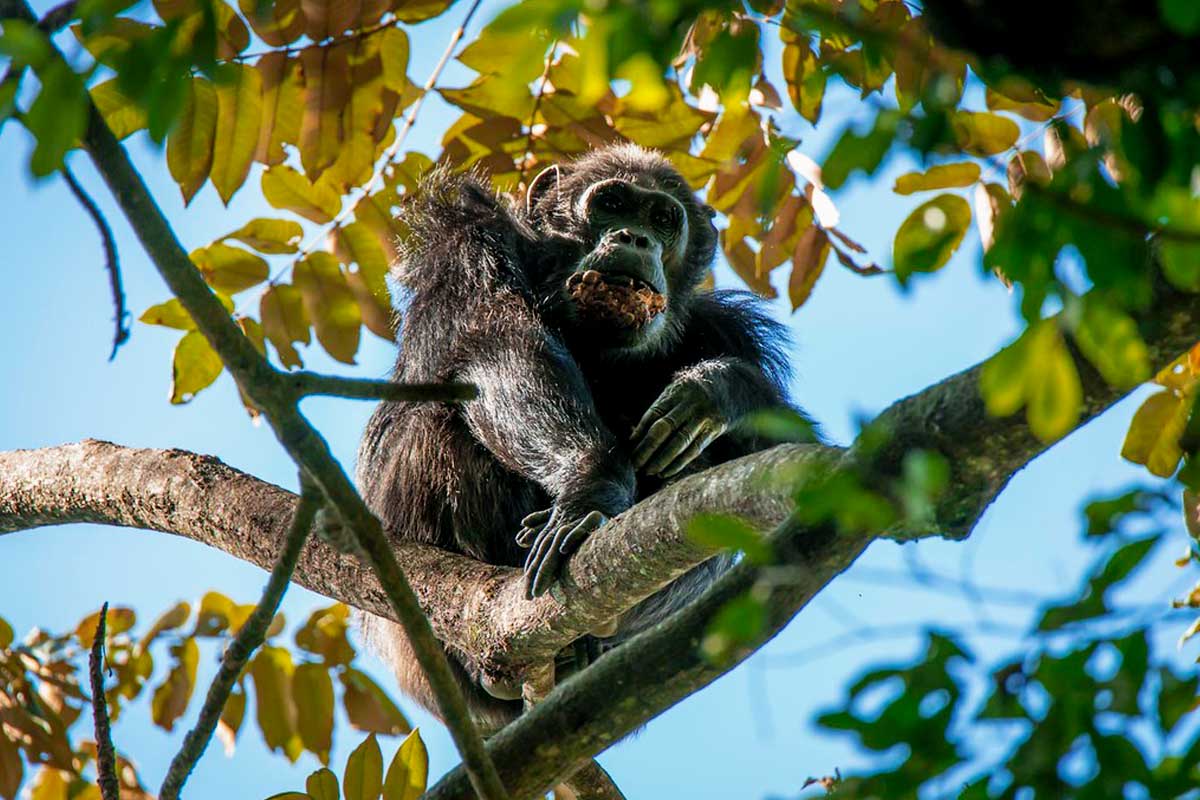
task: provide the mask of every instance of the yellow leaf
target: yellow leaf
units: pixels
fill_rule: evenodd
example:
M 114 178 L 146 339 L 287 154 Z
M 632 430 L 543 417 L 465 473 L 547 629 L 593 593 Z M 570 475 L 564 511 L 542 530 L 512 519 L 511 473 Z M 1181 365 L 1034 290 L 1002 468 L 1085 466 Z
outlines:
M 230 64 L 229 68 L 230 82 L 217 84 L 218 114 L 211 172 L 211 179 L 225 205 L 245 181 L 259 141 L 260 124 L 263 116 L 262 76 L 251 66 Z
M 271 51 L 260 57 L 255 67 L 261 75 L 262 93 L 262 116 L 257 143 L 253 159 L 267 165 L 277 164 L 286 159 L 282 144 L 294 144 L 298 143 L 303 103 L 303 89 L 300 78 L 299 62 L 294 59 L 289 59 L 286 51 Z
M 304 748 L 296 732 L 296 711 L 292 697 L 291 685 L 293 670 L 292 658 L 286 649 L 266 645 L 255 655 L 250 665 L 250 674 L 254 682 L 256 705 L 256 717 L 266 743 L 271 750 L 282 750 L 288 759 L 294 763 Z
M 361 222 L 354 222 L 336 231 L 335 250 L 338 256 L 348 265 L 352 263 L 356 264 L 365 284 L 376 297 L 383 301 L 387 301 L 389 297 L 386 281 L 388 266 L 388 259 L 378 240 L 367 225 Z
M 110 638 L 116 635 L 130 630 L 136 622 L 136 613 L 133 609 L 125 607 L 109 607 L 106 619 L 106 636 Z M 96 611 L 86 617 L 77 624 L 74 634 L 84 648 L 91 648 L 99 624 L 100 612 Z
M 327 765 L 332 744 L 333 712 L 333 691 L 331 678 L 325 665 L 317 663 L 303 663 L 296 668 L 292 682 L 292 693 L 297 712 L 297 728 L 305 749 L 314 754 L 322 763 Z
M 777 292 L 769 282 L 769 276 L 760 276 L 757 271 L 755 255 L 744 239 L 739 239 L 731 245 L 725 231 L 721 231 L 722 246 L 729 264 L 748 287 L 763 297 L 771 299 L 777 296 Z
M 337 603 L 331 606 L 314 611 L 306 622 L 294 635 L 297 646 L 309 653 L 321 656 L 324 664 L 328 666 L 348 664 L 353 660 L 355 653 L 346 636 L 349 612 L 345 604 Z
M 1042 122 L 1050 120 L 1058 111 L 1058 103 L 1050 100 L 1026 81 L 1015 76 L 1005 77 L 995 88 L 988 87 L 985 94 L 985 101 L 988 108 L 992 110 L 1013 112 L 1031 121 Z
M 373 333 L 388 341 L 395 341 L 396 317 L 388 302 L 382 301 L 369 288 L 361 272 L 352 272 L 346 275 L 347 284 L 359 305 L 364 325 Z
M 292 220 L 265 218 L 257 218 L 224 237 L 238 240 L 264 254 L 284 254 L 296 252 L 303 235 L 303 229 L 300 224 Z
M 202 596 L 197 612 L 197 617 L 192 635 L 207 637 L 216 636 L 228 630 L 231 624 L 231 620 L 237 615 L 236 604 L 228 597 L 220 592 L 209 591 Z
M 14 639 L 14 632 L 10 624 L 2 618 L 0 618 L 0 650 L 9 648 Z
M 367 227 L 375 237 L 385 252 L 389 261 L 397 258 L 399 244 L 406 232 L 398 217 L 390 211 L 388 205 L 379 194 L 363 196 L 354 207 L 354 218 Z
M 383 690 L 366 674 L 350 666 L 338 674 L 343 687 L 343 702 L 350 725 L 359 730 L 390 735 L 406 733 L 412 730 L 410 723 Z
M 238 686 L 229 696 L 220 716 L 216 730 L 216 735 L 222 743 L 226 757 L 231 757 L 235 751 L 237 736 L 244 718 L 246 702 L 245 691 Z
M 382 755 L 374 733 L 372 733 L 357 747 L 352 752 L 348 758 L 343 778 L 343 792 L 345 800 L 375 800 L 379 797 L 383 782 Z
M 436 17 L 444 12 L 454 0 L 403 0 L 403 2 L 393 4 L 393 11 L 402 22 L 412 24 Z
M 222 362 L 205 337 L 198 331 L 193 330 L 186 333 L 176 346 L 173 357 L 173 374 L 170 398 L 170 403 L 179 404 L 188 402 L 200 391 L 213 383 L 223 370 Z
M 826 74 L 821 63 L 811 49 L 806 39 L 796 43 L 789 43 L 783 48 L 782 65 L 789 96 L 795 108 L 806 120 L 815 125 L 820 116 L 826 85 Z
M 263 296 L 260 302 L 260 316 L 265 334 L 275 348 L 284 367 L 302 367 L 302 361 L 293 346 L 294 342 L 310 343 L 309 322 L 300 292 L 295 286 L 284 284 L 271 287 Z
M 178 628 L 188 621 L 191 613 L 191 605 L 186 602 L 179 602 L 157 618 L 150 628 L 137 644 L 138 649 L 144 651 L 161 633 Z
M 408 86 L 407 71 L 410 51 L 408 37 L 402 28 L 390 27 L 380 34 L 379 50 L 382 61 L 382 79 L 385 86 L 397 93 L 403 93 Z M 465 50 L 460 56 L 467 55 Z
M 337 192 L 321 184 L 314 185 L 306 177 L 287 165 L 280 164 L 270 168 L 262 174 L 262 190 L 266 201 L 276 208 L 289 210 L 316 223 L 327 223 L 332 221 L 341 208 L 341 199 Z
M 117 79 L 114 78 L 90 88 L 91 97 L 102 117 L 118 139 L 124 139 L 136 131 L 143 129 L 148 125 L 145 109 L 123 94 L 117 86 Z
M 171 176 L 180 187 L 186 206 L 190 202 L 208 177 L 212 163 L 214 141 L 218 112 L 217 92 L 212 83 L 205 79 L 197 77 L 192 79 L 185 104 L 179 120 L 167 140 L 167 162 Z
M 172 731 L 175 721 L 185 712 L 194 688 L 199 655 L 199 651 L 194 638 L 188 637 L 170 649 L 175 659 L 175 663 L 163 684 L 158 687 L 153 694 L 151 711 L 154 723 L 168 732 Z
M 298 0 L 238 0 L 239 7 L 256 34 L 270 47 L 283 47 L 290 44 L 303 34 L 306 22 Z
M 322 768 L 310 774 L 306 781 L 306 793 L 313 800 L 339 800 L 340 795 L 336 775 L 327 768 Z
M 1003 152 L 1016 144 L 1020 134 L 1019 126 L 1011 119 L 983 112 L 957 111 L 951 119 L 951 126 L 959 146 L 966 152 L 979 156 L 988 156 Z
M 969 186 L 979 180 L 981 173 L 979 165 L 973 162 L 963 162 L 959 163 L 934 166 L 922 173 L 908 173 L 897 178 L 893 190 L 898 194 L 907 195 L 919 191 Z
M 306 21 L 306 34 L 315 42 L 319 42 L 327 38 L 336 37 L 357 23 L 361 10 L 361 0 L 300 0 Z
M 230 294 L 239 292 L 265 281 L 269 275 L 269 268 L 265 260 L 258 256 L 245 250 L 217 242 L 191 252 L 190 257 L 209 284 L 216 290 Z
M 349 44 L 305 48 L 300 54 L 305 100 L 299 135 L 299 144 L 302 164 L 309 179 L 315 181 L 323 171 L 337 160 L 344 137 L 341 115 L 350 93 L 350 76 L 348 58 Z
M 992 183 L 981 183 L 976 185 L 973 196 L 974 214 L 982 245 L 985 253 L 990 250 L 995 240 L 995 231 L 997 222 L 1003 211 L 1011 207 L 1011 199 L 1005 189 L 998 184 Z
M 167 301 L 150 307 L 140 316 L 139 321 L 144 323 L 172 328 L 185 331 L 195 330 L 195 324 L 190 315 L 177 298 L 173 298 Z
M 1190 395 L 1182 397 L 1170 391 L 1161 391 L 1147 398 L 1134 415 L 1124 441 L 1121 453 L 1122 457 L 1132 462 L 1145 465 L 1151 473 L 1164 478 L 1172 476 L 1183 454 L 1179 442 L 1195 399 Z
M 428 777 L 428 754 L 418 729 L 414 729 L 406 738 L 396 752 L 388 769 L 386 778 L 383 785 L 383 800 L 418 800 L 426 790 Z
M 793 264 L 789 282 L 789 297 L 794 311 L 806 302 L 823 270 L 830 251 L 830 245 L 826 233 L 815 225 L 810 225 L 800 236 L 793 255 Z
M 318 340 L 331 356 L 344 363 L 353 364 L 359 343 L 362 321 L 361 313 L 338 262 L 331 253 L 319 251 L 296 263 L 293 274 L 293 282 L 301 293 L 306 311 L 316 331 Z

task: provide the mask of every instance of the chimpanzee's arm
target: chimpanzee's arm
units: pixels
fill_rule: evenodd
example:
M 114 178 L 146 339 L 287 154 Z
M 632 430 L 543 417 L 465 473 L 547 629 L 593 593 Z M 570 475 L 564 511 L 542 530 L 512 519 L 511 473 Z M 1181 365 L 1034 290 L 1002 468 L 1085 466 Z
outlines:
M 736 293 L 716 293 L 695 297 L 682 346 L 694 361 L 680 369 L 666 389 L 645 414 L 632 433 L 634 466 L 648 474 L 669 478 L 679 473 L 713 442 L 753 411 L 787 405 L 785 388 L 788 378 L 784 328 L 764 315 L 755 302 Z

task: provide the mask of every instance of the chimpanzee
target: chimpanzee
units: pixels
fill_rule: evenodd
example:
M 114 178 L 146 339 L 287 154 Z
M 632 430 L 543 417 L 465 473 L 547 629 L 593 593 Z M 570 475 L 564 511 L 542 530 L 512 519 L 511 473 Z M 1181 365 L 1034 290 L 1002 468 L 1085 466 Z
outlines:
M 530 598 L 547 591 L 560 565 L 589 533 L 676 477 L 763 448 L 765 443 L 737 424 L 751 411 L 784 404 L 788 374 L 783 331 L 746 292 L 698 290 L 714 258 L 717 239 L 710 208 L 698 202 L 679 173 L 661 156 L 632 145 L 599 149 L 574 162 L 550 168 L 533 180 L 523 201 L 497 197 L 476 177 L 435 168 L 401 214 L 411 232 L 393 274 L 404 291 L 401 348 L 393 378 L 401 382 L 464 381 L 478 386 L 478 398 L 461 405 L 382 402 L 367 425 L 359 453 L 357 479 L 366 501 L 393 536 L 443 547 L 496 565 L 523 566 Z M 608 646 L 658 621 L 699 594 L 730 562 L 719 556 L 694 569 L 623 616 Z M 499 728 L 522 709 L 511 687 L 484 686 L 469 659 L 451 648 L 450 656 L 476 718 L 485 729 Z M 367 619 L 364 628 L 373 645 L 396 670 L 403 689 L 433 710 L 433 697 L 398 626 L 381 619 Z

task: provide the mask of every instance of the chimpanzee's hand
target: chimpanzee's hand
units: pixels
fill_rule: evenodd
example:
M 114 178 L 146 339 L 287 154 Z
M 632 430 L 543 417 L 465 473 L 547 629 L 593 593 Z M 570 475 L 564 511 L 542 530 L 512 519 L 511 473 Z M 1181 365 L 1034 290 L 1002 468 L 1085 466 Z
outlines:
M 636 470 L 668 479 L 681 471 L 728 428 L 728 421 L 701 384 L 690 381 L 678 381 L 669 385 L 644 415 L 630 436 L 634 446 L 632 461 Z
M 582 492 L 564 492 L 552 508 L 532 513 L 522 520 L 523 527 L 516 537 L 518 545 L 531 548 L 524 568 L 527 599 L 532 599 L 546 592 L 557 576 L 561 565 L 579 546 L 587 536 L 630 505 L 631 500 L 623 488 L 602 481 Z

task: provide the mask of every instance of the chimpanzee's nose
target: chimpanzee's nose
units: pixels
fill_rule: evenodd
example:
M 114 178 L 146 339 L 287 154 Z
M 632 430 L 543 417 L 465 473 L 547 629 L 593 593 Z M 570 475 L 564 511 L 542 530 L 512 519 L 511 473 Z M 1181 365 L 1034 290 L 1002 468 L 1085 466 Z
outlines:
M 641 250 L 649 250 L 651 247 L 650 239 L 645 235 L 631 231 L 627 229 L 622 229 L 614 233 L 614 238 L 620 243 Z

